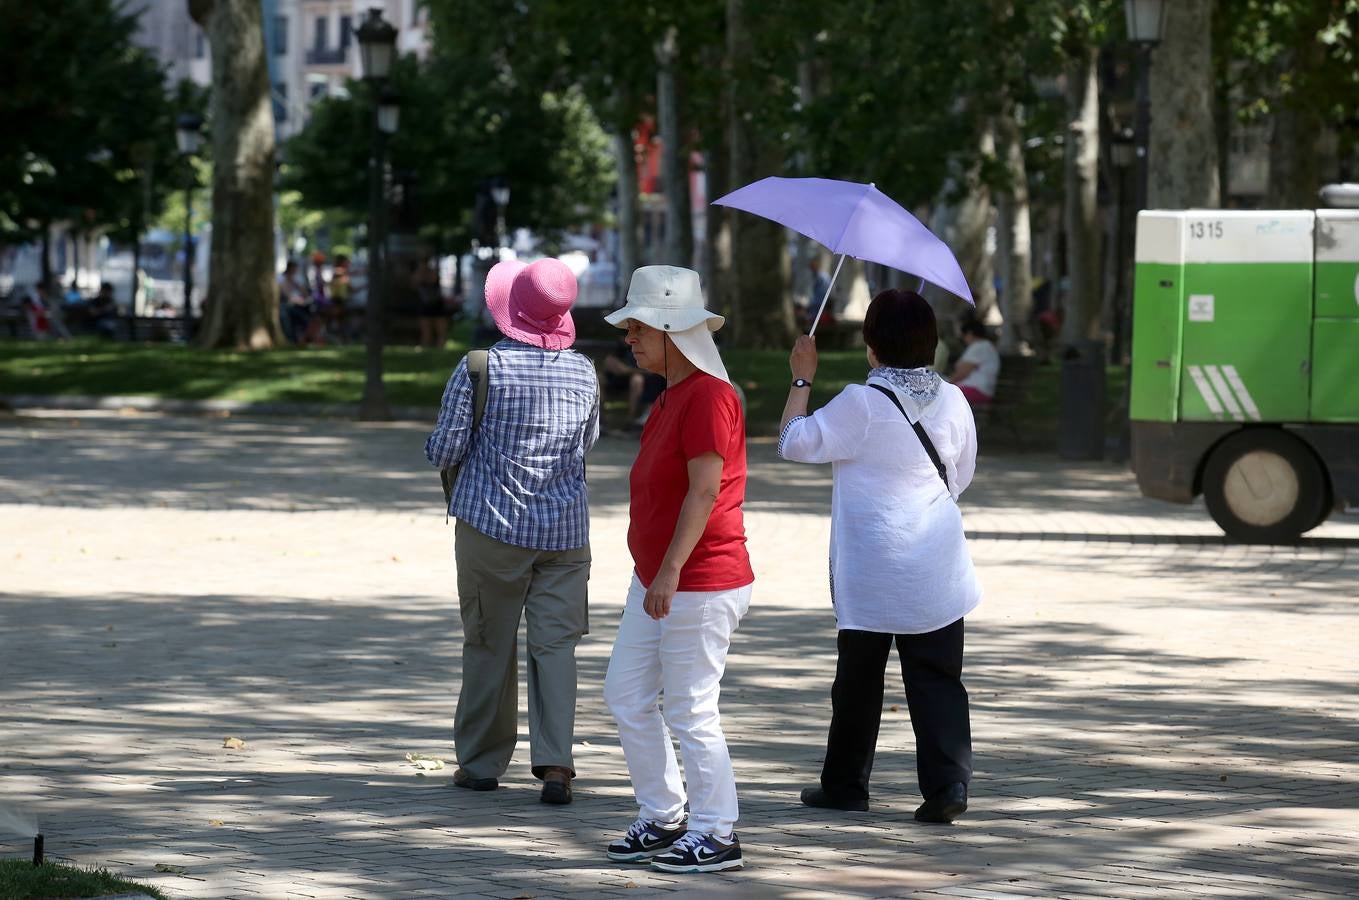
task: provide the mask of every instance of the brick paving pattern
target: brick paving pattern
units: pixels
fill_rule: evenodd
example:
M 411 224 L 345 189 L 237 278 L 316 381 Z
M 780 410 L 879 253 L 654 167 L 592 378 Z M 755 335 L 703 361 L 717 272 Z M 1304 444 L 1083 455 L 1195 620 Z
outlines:
M 500 791 L 484 795 L 451 788 L 451 723 L 460 653 L 451 546 L 418 427 L 85 413 L 0 418 L 0 808 L 36 814 L 51 857 L 104 866 L 181 898 L 572 897 L 1160 897 L 1339 897 L 1359 894 L 1359 519 L 1335 519 L 1294 548 L 1228 546 L 1202 510 L 1143 501 L 1123 469 L 1033 456 L 985 456 L 963 506 L 987 600 L 969 622 L 966 676 L 972 698 L 977 766 L 969 814 L 953 827 L 916 826 L 911 727 L 892 665 L 869 814 L 828 813 L 799 807 L 796 792 L 816 779 L 827 722 L 835 638 L 825 590 L 829 469 L 778 463 L 769 440 L 752 441 L 748 527 L 757 577 L 755 601 L 734 642 L 722 703 L 741 793 L 745 870 L 718 876 L 671 876 L 609 863 L 601 849 L 634 815 L 625 766 L 599 692 L 630 568 L 624 543 L 630 439 L 608 438 L 590 458 L 593 521 L 592 633 L 581 645 L 576 802 L 566 809 L 541 806 L 523 742 Z M 408 751 L 449 759 L 450 768 L 422 775 L 403 758 Z M 0 833 L 0 854 L 24 854 L 24 839 Z M 228 735 L 247 741 L 244 751 L 223 748 Z

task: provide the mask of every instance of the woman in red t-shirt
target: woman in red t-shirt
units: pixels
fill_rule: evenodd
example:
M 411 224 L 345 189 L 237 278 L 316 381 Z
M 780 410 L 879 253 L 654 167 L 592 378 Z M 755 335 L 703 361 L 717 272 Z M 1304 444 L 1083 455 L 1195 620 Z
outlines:
M 705 310 L 697 272 L 677 267 L 649 265 L 633 273 L 625 307 L 606 318 L 625 330 L 638 367 L 665 377 L 667 387 L 653 405 L 630 476 L 630 524 L 627 541 L 636 566 L 605 683 L 605 700 L 614 715 L 640 809 L 636 822 L 607 849 L 611 860 L 650 863 L 668 872 L 718 871 L 742 866 L 741 849 L 734 831 L 738 807 L 734 776 L 718 713 L 718 696 L 731 636 L 749 605 L 753 580 L 742 519 L 746 466 L 743 410 L 711 337 L 725 320 Z M 670 736 L 678 736 L 688 782 L 686 795 Z

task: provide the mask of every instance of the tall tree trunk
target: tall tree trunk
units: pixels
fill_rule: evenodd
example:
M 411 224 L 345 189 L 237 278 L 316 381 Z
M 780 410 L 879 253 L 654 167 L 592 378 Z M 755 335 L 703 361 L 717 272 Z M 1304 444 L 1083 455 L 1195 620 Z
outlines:
M 783 348 L 790 344 L 796 332 L 791 299 L 787 290 L 789 271 L 783 227 L 761 217 L 745 214 L 731 215 L 734 278 L 732 304 L 735 315 L 734 339 L 746 347 Z M 744 102 L 747 92 L 761 89 L 737 72 L 728 72 L 731 175 L 733 185 L 742 186 L 779 171 L 780 157 L 773 142 L 766 137 L 750 113 L 756 105 Z M 744 65 L 752 58 L 752 43 L 743 0 L 726 0 L 728 64 L 736 68 Z
M 1068 129 L 1065 147 L 1064 175 L 1066 249 L 1070 289 L 1061 338 L 1064 345 L 1070 347 L 1100 338 L 1101 285 L 1099 276 L 1100 260 L 1100 225 L 1097 202 L 1098 153 L 1098 115 L 1097 48 L 1086 47 L 1069 57 L 1066 65 Z
M 1032 344 L 1031 326 L 1032 312 L 1032 242 L 1028 185 L 1020 131 L 1012 102 L 1006 102 L 997 122 L 998 153 L 1007 176 L 1008 188 L 997 197 L 998 227 L 998 244 L 1001 251 L 1003 292 L 1000 302 L 1003 319 L 999 348 L 1002 353 L 1011 354 L 1028 350 Z
M 273 189 L 275 140 L 261 9 L 258 0 L 188 0 L 190 15 L 207 34 L 212 60 L 211 112 L 213 125 L 212 231 L 209 280 L 201 342 L 208 346 L 262 349 L 281 344 L 277 291 L 275 285 Z
M 1150 208 L 1180 209 L 1193 207 L 1214 208 L 1220 206 L 1217 136 L 1214 117 L 1214 74 L 1212 62 L 1211 23 L 1213 0 L 1182 0 L 1166 4 L 1165 38 L 1153 55 L 1150 84 L 1152 117 L 1150 133 L 1148 203 Z
M 1318 116 L 1306 107 L 1281 104 L 1274 114 L 1269 149 L 1269 168 L 1267 202 L 1269 207 L 1283 209 L 1310 208 L 1317 205 L 1317 194 L 1321 183 L 1319 146 L 1322 135 L 1322 124 Z
M 41 243 L 40 282 L 44 291 L 49 290 L 53 279 L 51 253 L 51 234 L 52 226 L 50 221 L 44 219 L 41 223 L 42 234 Z
M 706 255 L 703 274 L 707 289 L 708 308 L 725 315 L 734 315 L 731 308 L 732 258 L 731 220 L 733 212 L 725 207 L 711 205 L 711 201 L 729 192 L 731 188 L 729 173 L 730 158 L 725 119 L 725 101 L 723 101 L 723 123 L 711 127 L 705 137 L 705 183 L 708 205 L 705 214 L 705 237 Z
M 654 48 L 658 67 L 657 82 L 657 109 L 662 146 L 661 173 L 666 209 L 666 222 L 664 254 L 666 264 L 693 267 L 694 240 L 691 206 L 687 141 L 683 132 L 681 108 L 681 94 L 678 72 L 678 29 L 672 25 Z
M 618 177 L 616 188 L 617 204 L 618 253 L 617 260 L 618 295 L 616 299 L 621 302 L 626 293 L 633 271 L 639 266 L 640 254 L 638 230 L 639 210 L 639 189 L 636 158 L 632 134 L 630 126 L 620 126 L 615 131 L 612 138 Z

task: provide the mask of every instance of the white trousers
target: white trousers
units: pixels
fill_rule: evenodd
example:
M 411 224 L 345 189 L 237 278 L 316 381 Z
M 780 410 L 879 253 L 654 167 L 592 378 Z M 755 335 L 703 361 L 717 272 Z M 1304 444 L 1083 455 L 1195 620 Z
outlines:
M 749 606 L 753 586 L 714 592 L 676 592 L 669 615 L 656 622 L 642 610 L 646 590 L 634 573 L 604 685 L 604 698 L 616 721 L 641 818 L 671 823 L 683 818 L 686 796 L 671 738 L 672 732 L 679 740 L 688 788 L 689 830 L 725 836 L 731 833 L 738 816 L 736 785 L 718 709 L 721 680 L 732 635 Z M 658 701 L 664 695 L 664 713 Z

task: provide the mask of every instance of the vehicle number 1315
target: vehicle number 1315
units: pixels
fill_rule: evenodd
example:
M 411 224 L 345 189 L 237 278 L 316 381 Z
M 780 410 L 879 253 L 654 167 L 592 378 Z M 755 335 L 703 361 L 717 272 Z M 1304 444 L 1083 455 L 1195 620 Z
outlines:
M 1188 223 L 1189 236 L 1194 239 L 1219 239 L 1223 237 L 1224 229 L 1222 220 L 1214 220 L 1212 221 L 1197 221 Z

